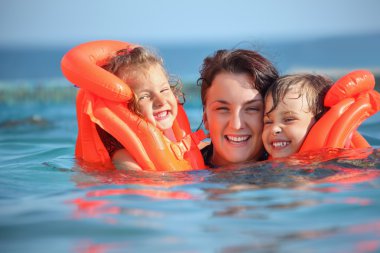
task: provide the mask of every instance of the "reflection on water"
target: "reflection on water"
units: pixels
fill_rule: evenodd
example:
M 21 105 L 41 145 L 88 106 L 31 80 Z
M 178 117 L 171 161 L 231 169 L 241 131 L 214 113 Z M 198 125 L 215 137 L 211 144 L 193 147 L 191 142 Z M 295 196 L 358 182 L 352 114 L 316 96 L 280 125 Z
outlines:
M 379 238 L 380 231 L 379 206 L 380 170 L 379 149 L 367 149 L 365 150 L 324 150 L 318 158 L 313 161 L 303 155 L 296 156 L 289 159 L 251 163 L 208 170 L 170 173 L 166 172 L 154 173 L 150 172 L 100 171 L 76 165 L 71 179 L 83 194 L 65 203 L 70 206 L 76 206 L 71 216 L 76 220 L 96 220 L 112 226 L 117 230 L 124 227 L 136 232 L 143 231 L 140 237 L 132 242 L 128 238 L 112 243 L 99 244 L 82 240 L 76 248 L 79 252 L 121 252 L 126 248 L 150 251 L 153 247 L 142 246 L 143 242 L 152 232 L 156 238 L 154 245 L 172 252 L 189 252 L 203 252 L 208 249 L 216 249 L 221 252 L 302 252 L 314 249 L 310 252 L 375 252 L 380 249 Z M 318 156 L 310 152 L 309 156 Z M 199 246 L 193 246 L 196 240 Z

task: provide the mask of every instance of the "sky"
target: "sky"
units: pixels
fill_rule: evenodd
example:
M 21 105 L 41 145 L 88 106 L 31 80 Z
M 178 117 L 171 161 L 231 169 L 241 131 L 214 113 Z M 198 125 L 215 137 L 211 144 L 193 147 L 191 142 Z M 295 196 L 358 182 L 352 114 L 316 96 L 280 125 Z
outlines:
M 142 44 L 147 43 L 154 44 L 191 43 L 195 44 L 225 40 L 239 41 L 250 40 L 295 40 L 345 35 L 380 33 L 380 1 L 376 0 L 265 0 L 261 1 L 251 0 L 193 0 L 189 1 L 173 0 L 68 0 L 57 1 L 53 0 L 0 0 L 0 47 L 51 47 L 76 44 L 92 40 L 105 39 L 113 39 L 126 41 Z

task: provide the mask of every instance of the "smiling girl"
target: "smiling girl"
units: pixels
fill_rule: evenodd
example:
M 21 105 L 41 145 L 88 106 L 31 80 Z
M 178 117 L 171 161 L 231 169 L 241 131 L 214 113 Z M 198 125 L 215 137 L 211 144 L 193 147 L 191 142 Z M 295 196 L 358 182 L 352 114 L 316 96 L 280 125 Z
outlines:
M 309 131 L 316 121 L 322 116 L 326 109 L 323 102 L 326 93 L 332 84 L 332 80 L 321 75 L 307 74 L 295 74 L 281 77 L 268 89 L 265 99 L 264 128 L 262 138 L 266 150 L 272 158 L 277 158 L 286 157 L 299 151 L 302 144 Z
M 117 52 L 103 68 L 112 73 L 128 84 L 134 94 L 132 101 L 128 103 L 128 107 L 135 113 L 143 118 L 162 131 L 169 140 L 175 140 L 172 130 L 173 123 L 176 118 L 178 110 L 178 99 L 183 98 L 183 94 L 178 86 L 170 84 L 168 75 L 164 68 L 162 59 L 146 49 L 142 47 L 137 47 L 131 50 L 129 49 L 124 49 Z M 118 168 L 133 170 L 140 170 L 141 168 L 127 150 L 112 136 L 99 127 L 96 128 L 110 155 L 115 166 Z

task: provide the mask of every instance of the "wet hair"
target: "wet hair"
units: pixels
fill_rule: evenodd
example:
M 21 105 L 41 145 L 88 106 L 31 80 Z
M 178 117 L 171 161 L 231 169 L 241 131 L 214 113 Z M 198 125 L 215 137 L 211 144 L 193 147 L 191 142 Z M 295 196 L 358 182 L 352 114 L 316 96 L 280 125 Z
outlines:
M 126 48 L 118 51 L 107 61 L 109 62 L 102 67 L 106 70 L 112 73 L 118 77 L 122 80 L 127 83 L 127 79 L 135 75 L 144 75 L 149 68 L 154 65 L 158 65 L 162 70 L 168 79 L 171 88 L 178 101 L 183 104 L 185 101 L 185 97 L 182 91 L 182 84 L 180 80 L 174 76 L 169 76 L 167 72 L 164 67 L 164 64 L 162 58 L 146 48 L 142 47 L 136 47 L 132 49 Z M 141 115 L 137 101 L 137 98 L 134 96 L 128 104 L 129 109 L 141 116 Z
M 208 89 L 210 88 L 214 79 L 218 74 L 223 72 L 237 74 L 248 74 L 252 81 L 252 88 L 258 90 L 260 94 L 264 97 L 265 93 L 268 88 L 278 77 L 278 72 L 271 62 L 257 52 L 252 50 L 238 49 L 233 50 L 219 50 L 214 53 L 215 54 L 204 59 L 200 72 L 200 77 L 197 81 L 197 85 L 201 87 L 201 96 L 203 108 L 206 103 L 206 97 Z
M 296 87 L 300 97 L 304 94 L 306 95 L 306 99 L 309 109 L 314 115 L 316 120 L 317 120 L 325 113 L 327 109 L 324 105 L 324 98 L 328 90 L 334 82 L 329 78 L 321 75 L 313 74 L 294 74 L 292 75 L 287 75 L 283 76 L 276 80 L 272 86 L 270 86 L 265 95 L 265 99 L 267 99 L 268 95 L 272 95 L 273 101 L 273 105 L 271 109 L 265 114 L 267 114 L 275 110 L 279 103 L 283 100 L 290 90 L 292 90 Z

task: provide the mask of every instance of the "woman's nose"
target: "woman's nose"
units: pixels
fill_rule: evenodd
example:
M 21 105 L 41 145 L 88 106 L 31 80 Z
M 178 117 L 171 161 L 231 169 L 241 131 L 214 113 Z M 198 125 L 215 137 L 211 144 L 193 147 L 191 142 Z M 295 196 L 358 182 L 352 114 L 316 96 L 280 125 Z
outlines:
M 231 128 L 236 129 L 241 129 L 243 127 L 244 121 L 244 120 L 240 114 L 241 113 L 236 112 L 231 115 L 231 118 L 229 123 Z

